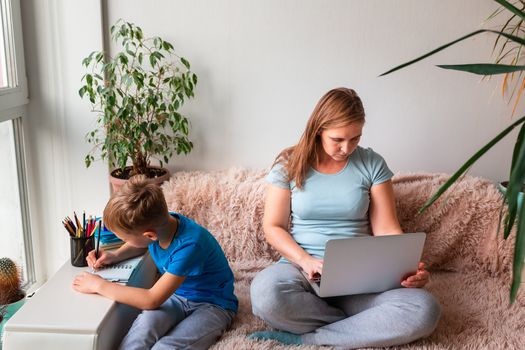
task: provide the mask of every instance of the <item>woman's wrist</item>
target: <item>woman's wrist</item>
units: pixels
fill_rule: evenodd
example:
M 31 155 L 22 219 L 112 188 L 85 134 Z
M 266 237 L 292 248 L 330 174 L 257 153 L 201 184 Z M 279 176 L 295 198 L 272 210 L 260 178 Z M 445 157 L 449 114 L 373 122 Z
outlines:
M 302 253 L 294 262 L 300 266 L 303 267 L 306 263 L 311 257 L 309 254 L 304 251 Z

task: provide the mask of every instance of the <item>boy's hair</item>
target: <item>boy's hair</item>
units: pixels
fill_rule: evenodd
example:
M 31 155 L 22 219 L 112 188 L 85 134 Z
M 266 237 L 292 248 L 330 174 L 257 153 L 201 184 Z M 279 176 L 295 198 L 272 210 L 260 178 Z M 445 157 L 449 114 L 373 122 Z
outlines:
M 144 175 L 138 175 L 130 178 L 117 192 L 113 193 L 104 210 L 103 216 L 104 224 L 112 231 L 119 230 L 123 230 L 127 233 L 152 227 L 159 223 L 163 222 L 168 214 L 168 210 L 165 198 L 160 187 L 154 184 L 150 183 Z

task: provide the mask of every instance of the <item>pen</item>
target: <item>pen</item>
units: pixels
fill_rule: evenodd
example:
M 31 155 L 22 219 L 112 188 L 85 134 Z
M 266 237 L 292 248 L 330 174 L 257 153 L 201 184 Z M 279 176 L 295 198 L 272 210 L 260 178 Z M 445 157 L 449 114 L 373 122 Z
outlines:
M 100 244 L 100 240 L 101 232 L 100 234 L 101 228 L 101 221 L 99 221 L 97 227 L 97 235 L 98 233 L 97 240 L 95 254 L 95 258 L 98 259 L 99 248 Z

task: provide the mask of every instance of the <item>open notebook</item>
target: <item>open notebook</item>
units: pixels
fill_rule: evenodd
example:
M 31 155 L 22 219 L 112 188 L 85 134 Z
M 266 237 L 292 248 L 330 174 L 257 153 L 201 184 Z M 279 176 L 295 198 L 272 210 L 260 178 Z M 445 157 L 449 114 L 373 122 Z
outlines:
M 142 255 L 134 258 L 122 261 L 116 264 L 107 266 L 97 270 L 93 273 L 100 276 L 109 281 L 118 282 L 127 282 L 131 276 L 133 272 L 138 265 L 142 259 Z

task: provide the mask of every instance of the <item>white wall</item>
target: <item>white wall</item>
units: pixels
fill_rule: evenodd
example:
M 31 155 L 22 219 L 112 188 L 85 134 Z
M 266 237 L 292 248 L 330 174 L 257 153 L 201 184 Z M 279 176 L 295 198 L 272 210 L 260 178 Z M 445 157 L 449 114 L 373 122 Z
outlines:
M 362 144 L 372 147 L 383 154 L 394 171 L 424 171 L 451 172 L 509 122 L 510 111 L 499 96 L 492 97 L 493 90 L 499 87 L 496 81 L 480 84 L 477 76 L 441 70 L 433 65 L 440 63 L 478 62 L 489 59 L 493 36 L 481 36 L 408 69 L 380 79 L 379 74 L 394 66 L 476 29 L 495 7 L 493 1 L 422 1 L 412 0 L 390 1 L 317 1 L 289 0 L 251 1 L 241 0 L 219 1 L 155 1 L 155 7 L 144 1 L 112 0 L 109 4 L 109 23 L 122 18 L 142 26 L 146 34 L 163 36 L 174 43 L 177 51 L 189 59 L 200 79 L 196 99 L 189 104 L 187 110 L 192 117 L 193 136 L 196 146 L 191 156 L 175 158 L 170 166 L 176 169 L 210 169 L 239 165 L 258 167 L 267 166 L 282 147 L 294 144 L 303 130 L 306 120 L 320 96 L 332 87 L 347 86 L 355 88 L 363 99 L 368 119 Z M 511 146 L 510 138 L 473 169 L 471 173 L 497 180 L 506 178 Z
M 90 147 L 84 141 L 84 136 L 93 123 L 92 116 L 86 103 L 79 98 L 78 91 L 82 74 L 81 61 L 89 51 L 102 48 L 100 5 L 97 1 L 74 2 L 65 0 L 21 0 L 24 41 L 30 100 L 25 128 L 28 157 L 28 176 L 32 227 L 32 231 L 36 238 L 37 268 L 40 273 L 37 278 L 41 281 L 58 269 L 69 257 L 69 238 L 60 221 L 67 215 L 72 216 L 74 210 L 100 214 L 109 195 L 105 165 L 100 162 L 86 171 L 83 159 Z
M 282 148 L 294 144 L 302 132 L 307 119 L 320 96 L 333 87 L 346 86 L 356 89 L 363 99 L 368 119 L 362 144 L 373 148 L 382 154 L 394 172 L 421 171 L 452 172 L 475 151 L 511 122 L 510 109 L 497 93 L 500 79 L 480 83 L 477 76 L 441 70 L 435 64 L 489 61 L 494 36 L 480 36 L 405 70 L 379 79 L 379 74 L 394 66 L 476 29 L 497 6 L 490 0 L 442 0 L 352 1 L 292 0 L 149 1 L 110 0 L 106 9 L 110 25 L 121 17 L 142 27 L 146 35 L 158 35 L 172 42 L 177 52 L 188 59 L 200 79 L 195 98 L 184 107 L 192 122 L 191 137 L 196 146 L 190 156 L 175 156 L 168 166 L 173 170 L 190 169 L 218 169 L 232 166 L 267 167 Z M 82 157 L 89 148 L 82 140 L 95 117 L 90 113 L 88 104 L 77 96 L 81 73 L 80 60 L 92 50 L 101 49 L 99 2 L 37 1 L 23 1 L 26 54 L 29 73 L 33 179 L 33 193 L 39 204 L 39 220 L 49 220 L 53 228 L 41 245 L 46 254 L 43 260 L 48 272 L 54 271 L 68 256 L 66 235 L 56 222 L 74 210 L 89 209 L 101 212 L 108 195 L 104 164 L 85 170 Z M 471 170 L 471 174 L 495 180 L 506 179 L 514 137 L 508 137 Z

